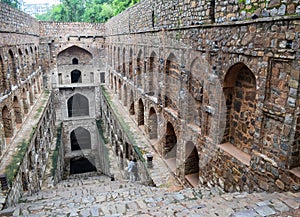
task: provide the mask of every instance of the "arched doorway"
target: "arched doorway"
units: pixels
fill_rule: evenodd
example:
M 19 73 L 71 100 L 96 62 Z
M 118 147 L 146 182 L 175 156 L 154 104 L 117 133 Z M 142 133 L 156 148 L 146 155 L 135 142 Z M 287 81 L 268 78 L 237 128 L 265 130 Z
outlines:
M 82 83 L 82 80 L 81 71 L 77 70 L 73 70 L 71 73 L 71 83 Z
M 16 85 L 17 83 L 17 74 L 16 63 L 14 55 L 12 51 L 13 50 L 9 50 L 9 54 L 8 57 L 9 55 L 8 61 L 9 65 L 8 66 L 8 73 L 6 74 L 10 74 L 11 80 L 12 85 Z
M 71 132 L 70 136 L 71 146 L 71 151 L 81 150 L 86 149 L 91 149 L 91 136 L 89 131 L 81 127 L 79 127 L 77 128 Z
M 173 125 L 169 122 L 168 121 L 165 136 L 165 142 L 163 145 L 162 155 L 166 161 L 168 165 L 172 171 L 175 171 L 176 167 L 177 142 L 177 138 Z
M 141 87 L 142 83 L 140 82 L 142 82 L 142 78 L 141 77 L 143 64 L 142 61 L 142 52 L 140 49 L 136 60 L 136 72 L 137 78 L 136 76 L 137 82 L 137 86 L 140 87 Z
M 79 174 L 84 173 L 97 171 L 95 165 L 94 159 L 88 159 L 84 157 L 79 157 L 81 158 L 72 158 L 70 161 L 70 174 Z
M 33 105 L 34 101 L 34 97 L 32 91 L 32 87 L 30 83 L 29 83 L 28 87 L 29 91 L 29 97 L 30 105 Z
M 157 92 L 157 87 L 158 89 L 156 82 L 155 82 L 157 78 L 157 71 L 158 73 L 157 66 L 157 56 L 155 52 L 152 52 L 150 56 L 149 63 L 149 70 L 148 81 L 147 94 L 151 96 L 157 95 L 157 93 L 153 92 L 156 90 Z
M 122 83 L 120 78 L 118 81 L 118 99 L 121 100 L 122 100 Z
M 89 116 L 89 103 L 88 99 L 84 96 L 80 94 L 76 94 L 69 98 L 69 99 L 67 103 L 68 105 L 68 117 Z
M 144 125 L 144 105 L 142 99 L 139 99 L 138 108 L 138 126 Z
M 185 146 L 185 154 L 184 165 L 185 177 L 190 184 L 194 187 L 197 187 L 199 182 L 199 157 L 197 149 L 193 142 L 189 141 L 188 141 Z
M 127 87 L 125 83 L 124 86 L 124 92 L 123 90 L 124 94 L 123 101 L 124 106 L 127 106 Z
M 125 54 L 126 56 L 125 48 L 123 48 L 122 59 L 122 73 L 124 77 L 126 73 L 126 67 Z
M 224 134 L 222 143 L 226 143 L 228 142 L 232 144 L 236 147 L 245 152 L 250 153 L 252 148 L 253 136 L 255 132 L 255 118 L 254 114 L 256 106 L 256 100 L 255 102 L 256 92 L 256 79 L 254 75 L 248 67 L 242 63 L 238 63 L 230 68 L 225 77 L 224 82 L 223 89 L 226 101 L 227 111 L 226 122 L 226 126 Z
M 16 124 L 21 124 L 22 122 L 22 114 L 21 109 L 18 98 L 15 96 L 14 95 L 13 103 L 13 107 L 14 111 L 15 119 Z
M 149 123 L 149 129 L 148 127 L 149 137 L 151 139 L 157 139 L 158 137 L 158 133 L 157 135 L 158 129 L 157 116 L 156 112 L 153 107 L 151 107 L 149 113 L 149 119 L 148 117 Z
M 168 57 L 166 61 L 165 70 L 165 95 L 164 97 L 165 107 L 169 107 L 175 110 L 179 110 L 177 108 L 176 102 L 172 100 L 176 99 L 179 92 L 180 84 L 179 78 L 180 76 L 179 65 L 177 59 L 173 53 L 171 53 Z
M 129 63 L 129 79 L 132 79 L 133 75 L 133 53 L 132 48 L 130 48 Z
M 130 115 L 135 115 L 134 100 L 133 96 L 133 92 L 131 89 L 130 96 L 130 106 L 129 111 Z
M 22 93 L 22 97 L 23 105 L 24 113 L 27 114 L 29 109 L 29 106 L 27 97 L 27 93 L 25 89 L 26 88 L 23 88 Z
M 11 116 L 11 115 L 7 107 L 8 106 L 4 106 L 2 110 L 2 118 L 4 129 L 5 136 L 6 138 L 10 138 L 12 137 L 14 132 L 13 127 Z

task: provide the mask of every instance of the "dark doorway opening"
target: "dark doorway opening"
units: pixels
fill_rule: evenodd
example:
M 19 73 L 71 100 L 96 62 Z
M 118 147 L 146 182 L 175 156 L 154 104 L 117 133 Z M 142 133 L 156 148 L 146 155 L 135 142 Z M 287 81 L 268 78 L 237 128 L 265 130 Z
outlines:
M 78 158 L 80 159 L 75 158 L 70 160 L 70 174 L 78 174 L 90 172 L 94 172 L 96 171 L 96 167 L 94 165 L 94 160 L 89 160 L 86 158 Z

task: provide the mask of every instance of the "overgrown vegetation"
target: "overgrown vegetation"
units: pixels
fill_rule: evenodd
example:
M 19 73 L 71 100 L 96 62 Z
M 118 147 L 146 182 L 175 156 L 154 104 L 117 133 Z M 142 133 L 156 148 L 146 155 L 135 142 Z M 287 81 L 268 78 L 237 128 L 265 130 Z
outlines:
M 127 8 L 139 2 L 141 0 L 61 0 L 61 4 L 53 6 L 52 10 L 51 10 L 44 14 L 38 15 L 36 17 L 38 20 L 45 21 L 73 22 L 90 22 L 95 23 L 104 22 L 123 11 Z
M 28 142 L 25 140 L 23 140 L 21 144 L 19 144 L 17 148 L 17 152 L 12 157 L 12 159 L 10 163 L 6 166 L 5 173 L 7 177 L 9 184 L 11 185 L 18 171 L 26 152 L 28 148 L 29 142 Z
M 117 111 L 117 110 L 111 100 L 111 99 L 104 86 L 101 86 L 101 88 L 102 92 L 108 103 L 114 112 L 116 116 L 118 119 L 119 123 L 120 123 L 122 128 L 125 132 L 125 133 L 130 141 L 133 145 L 133 147 L 138 155 L 140 157 L 141 161 L 145 162 L 142 151 L 140 149 L 137 145 L 137 143 L 134 137 L 133 136 L 132 132 L 130 131 L 130 127 L 127 125 L 122 116 Z
M 52 155 L 52 166 L 51 173 L 53 177 L 55 174 L 56 168 L 57 170 L 57 166 L 59 151 L 61 144 L 62 127 L 62 122 L 59 127 L 57 129 L 57 135 L 56 146 L 54 151 Z

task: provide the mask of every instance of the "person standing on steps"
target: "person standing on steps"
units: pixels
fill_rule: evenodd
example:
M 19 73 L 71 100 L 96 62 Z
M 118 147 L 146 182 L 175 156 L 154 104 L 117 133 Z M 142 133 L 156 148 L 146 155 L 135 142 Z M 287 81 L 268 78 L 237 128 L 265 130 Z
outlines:
M 131 158 L 131 159 L 128 165 L 127 170 L 129 173 L 130 181 L 132 182 L 136 181 L 137 165 L 136 160 L 135 158 Z

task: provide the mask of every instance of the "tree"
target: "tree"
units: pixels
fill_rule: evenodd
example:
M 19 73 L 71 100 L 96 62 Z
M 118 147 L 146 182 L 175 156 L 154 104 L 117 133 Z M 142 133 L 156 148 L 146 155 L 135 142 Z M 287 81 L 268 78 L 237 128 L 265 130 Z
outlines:
M 138 0 L 61 0 L 62 2 L 61 4 L 53 7 L 51 11 L 45 14 L 36 16 L 37 19 L 45 21 L 51 21 L 72 22 L 105 22 L 113 16 L 121 12 L 127 8 L 140 1 Z
M 20 4 L 18 0 L 1 0 L 1 3 L 5 3 L 11 6 L 12 7 L 16 8 L 20 8 Z

